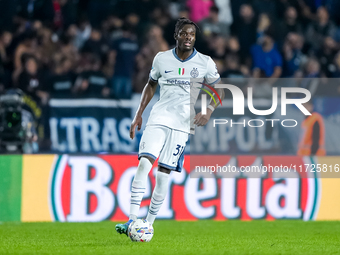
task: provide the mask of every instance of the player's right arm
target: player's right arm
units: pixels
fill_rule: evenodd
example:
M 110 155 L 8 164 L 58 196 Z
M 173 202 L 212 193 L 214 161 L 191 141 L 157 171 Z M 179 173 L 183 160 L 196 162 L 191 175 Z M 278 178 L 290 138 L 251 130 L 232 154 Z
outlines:
M 139 131 L 140 131 L 142 124 L 142 115 L 146 107 L 147 106 L 154 95 L 157 87 L 158 81 L 158 80 L 161 76 L 161 74 L 159 64 L 159 55 L 162 53 L 158 53 L 154 58 L 148 81 L 146 85 L 143 90 L 140 103 L 137 111 L 130 128 L 130 137 L 132 140 L 135 136 L 135 130 L 137 126 L 138 130 Z
M 130 128 L 130 137 L 132 140 L 135 136 L 135 130 L 137 126 L 138 130 L 139 131 L 140 131 L 142 124 L 142 115 L 146 107 L 147 106 L 154 95 L 157 87 L 158 82 L 153 80 L 150 77 L 146 85 L 143 90 L 140 103 L 138 109 L 132 122 Z

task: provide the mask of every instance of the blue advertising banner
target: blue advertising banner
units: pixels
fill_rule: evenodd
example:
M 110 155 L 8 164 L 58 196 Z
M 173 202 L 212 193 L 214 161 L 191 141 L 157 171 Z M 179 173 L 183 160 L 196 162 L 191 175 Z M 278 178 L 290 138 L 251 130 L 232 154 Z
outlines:
M 50 118 L 49 120 L 52 146 L 52 151 L 72 153 L 83 152 L 87 153 L 100 152 L 126 153 L 134 151 L 135 147 L 135 141 L 131 140 L 129 136 L 129 130 L 131 123 L 131 112 L 132 106 L 130 100 L 116 100 L 94 99 L 74 99 L 72 100 L 50 99 Z

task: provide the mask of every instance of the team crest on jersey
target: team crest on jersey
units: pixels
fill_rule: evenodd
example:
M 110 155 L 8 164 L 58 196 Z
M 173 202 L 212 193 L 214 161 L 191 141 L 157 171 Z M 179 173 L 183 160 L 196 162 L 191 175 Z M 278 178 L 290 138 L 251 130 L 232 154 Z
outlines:
M 197 78 L 199 76 L 199 72 L 198 72 L 197 68 L 193 68 L 193 69 L 190 73 L 190 74 L 193 78 Z

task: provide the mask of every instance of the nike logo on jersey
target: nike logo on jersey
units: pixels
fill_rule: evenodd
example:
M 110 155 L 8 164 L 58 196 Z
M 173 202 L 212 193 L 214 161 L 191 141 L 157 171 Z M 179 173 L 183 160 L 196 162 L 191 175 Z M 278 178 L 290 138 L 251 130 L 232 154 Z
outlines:
M 166 70 L 165 69 L 165 73 L 173 72 L 173 70 L 168 71 Z

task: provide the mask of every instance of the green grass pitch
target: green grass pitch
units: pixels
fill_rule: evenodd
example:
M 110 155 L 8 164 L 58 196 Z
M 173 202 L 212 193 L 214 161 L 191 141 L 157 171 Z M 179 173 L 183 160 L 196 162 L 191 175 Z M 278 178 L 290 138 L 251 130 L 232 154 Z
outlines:
M 116 223 L 112 222 L 88 223 L 0 223 L 0 254 L 144 254 L 148 255 L 155 254 L 159 255 L 198 254 L 326 254 L 340 254 L 340 222 L 319 222 L 285 221 L 217 221 L 208 220 L 191 222 L 182 222 L 158 220 L 154 223 L 155 234 L 150 243 L 133 243 L 124 235 L 117 234 L 114 229 Z

